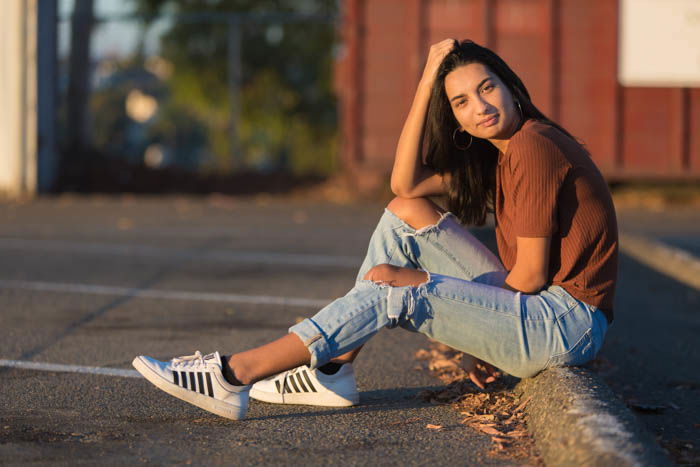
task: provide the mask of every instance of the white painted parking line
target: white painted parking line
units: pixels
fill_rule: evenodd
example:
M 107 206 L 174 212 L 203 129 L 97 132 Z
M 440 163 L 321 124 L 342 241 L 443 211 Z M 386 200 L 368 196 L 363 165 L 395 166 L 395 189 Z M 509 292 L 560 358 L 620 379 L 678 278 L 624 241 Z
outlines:
M 0 367 L 7 367 L 25 369 L 38 371 L 59 372 L 79 373 L 100 375 L 135 378 L 140 378 L 141 376 L 137 371 L 124 369 L 99 367 L 58 364 L 25 361 L 0 359 Z
M 77 293 L 86 294 L 124 296 L 130 296 L 134 298 L 176 300 L 185 300 L 230 303 L 240 303 L 320 308 L 330 303 L 331 299 L 313 299 L 259 295 L 247 295 L 218 293 L 147 289 L 132 288 L 85 284 L 44 282 L 9 280 L 0 280 L 0 289 L 16 289 L 49 292 Z
M 202 262 L 237 263 L 272 264 L 303 266 L 328 266 L 357 268 L 361 265 L 362 259 L 354 256 L 336 255 L 301 254 L 264 252 L 242 252 L 227 250 L 184 251 L 180 248 L 156 247 L 143 245 L 61 241 L 53 240 L 39 240 L 15 238 L 0 238 L 0 249 L 35 251 L 54 251 L 63 253 L 100 254 L 110 255 L 172 259 L 187 259 Z

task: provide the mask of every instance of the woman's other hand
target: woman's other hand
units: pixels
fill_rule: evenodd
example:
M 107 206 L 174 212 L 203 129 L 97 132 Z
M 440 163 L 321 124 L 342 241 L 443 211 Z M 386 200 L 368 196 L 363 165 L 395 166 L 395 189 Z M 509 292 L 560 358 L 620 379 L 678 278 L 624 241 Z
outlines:
M 471 381 L 481 389 L 485 389 L 486 383 L 490 383 L 496 381 L 500 375 L 500 372 L 493 366 L 477 358 L 467 354 L 463 354 L 461 361 L 462 368 L 467 372 Z
M 436 77 L 438 69 L 444 59 L 457 44 L 455 39 L 450 38 L 432 45 L 430 48 L 427 60 L 421 81 L 426 86 L 431 87 Z

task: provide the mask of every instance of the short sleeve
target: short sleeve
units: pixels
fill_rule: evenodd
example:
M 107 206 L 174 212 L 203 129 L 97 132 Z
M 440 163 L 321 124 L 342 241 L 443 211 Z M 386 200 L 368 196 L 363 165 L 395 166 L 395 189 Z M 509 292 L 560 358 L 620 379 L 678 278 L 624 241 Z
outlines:
M 548 137 L 538 134 L 525 135 L 517 141 L 510 141 L 517 144 L 512 149 L 509 159 L 511 173 L 514 214 L 514 232 L 516 236 L 525 237 L 543 237 L 550 236 L 557 232 L 559 227 L 557 219 L 558 195 L 571 166 L 568 161 L 557 146 Z

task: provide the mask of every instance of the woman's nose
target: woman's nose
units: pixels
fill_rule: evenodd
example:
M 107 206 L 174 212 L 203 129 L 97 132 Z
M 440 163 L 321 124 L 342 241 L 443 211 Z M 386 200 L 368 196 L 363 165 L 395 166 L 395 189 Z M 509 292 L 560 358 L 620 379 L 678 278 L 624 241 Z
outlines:
M 478 115 L 482 115 L 486 114 L 490 107 L 489 103 L 484 100 L 484 99 L 480 97 L 476 99 L 475 104 L 475 109 Z

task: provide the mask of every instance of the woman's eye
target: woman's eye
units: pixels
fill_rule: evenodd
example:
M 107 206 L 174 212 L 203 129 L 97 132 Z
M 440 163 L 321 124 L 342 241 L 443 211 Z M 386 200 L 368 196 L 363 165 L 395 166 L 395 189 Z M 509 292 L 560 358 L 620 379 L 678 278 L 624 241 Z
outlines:
M 494 88 L 495 87 L 491 84 L 489 84 L 482 88 L 482 89 L 483 92 L 487 92 Z
M 466 99 L 465 101 L 464 99 L 457 102 L 457 107 L 461 107 L 462 105 L 462 104 L 466 103 Z

